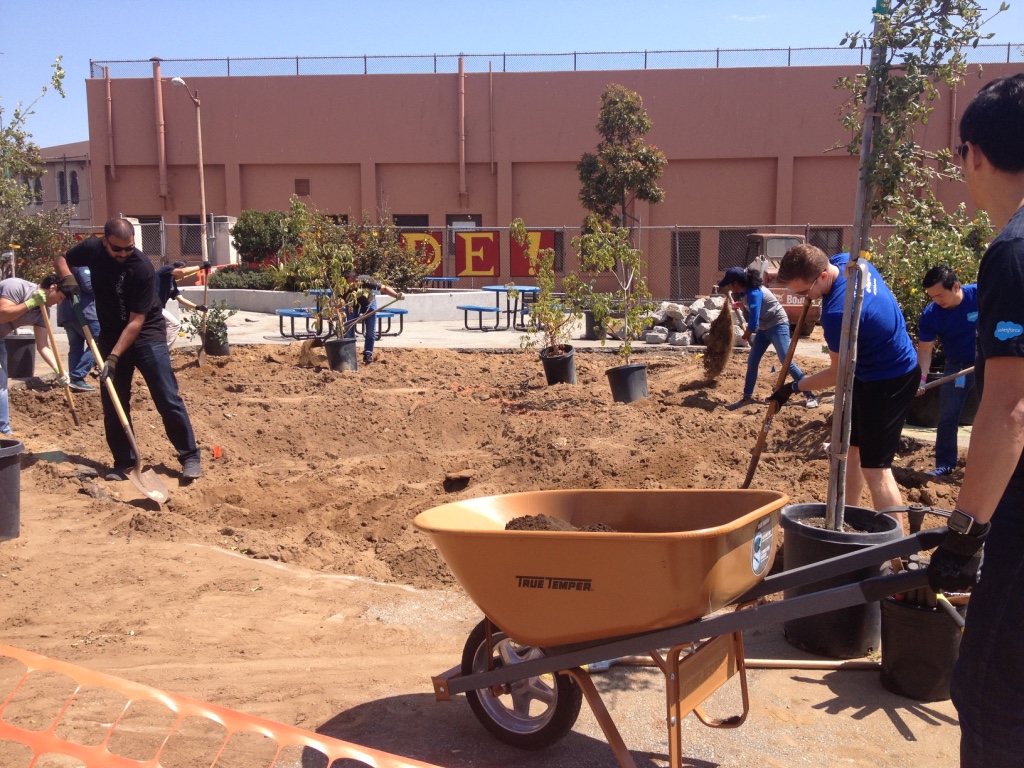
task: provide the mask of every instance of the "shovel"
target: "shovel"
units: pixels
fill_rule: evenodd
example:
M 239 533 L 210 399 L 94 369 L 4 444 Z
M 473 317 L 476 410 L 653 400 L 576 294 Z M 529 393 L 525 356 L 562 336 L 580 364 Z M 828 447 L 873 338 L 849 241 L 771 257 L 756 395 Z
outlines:
M 198 366 L 203 367 L 206 361 L 206 351 L 205 346 L 206 342 L 207 320 L 208 312 L 203 312 L 201 331 L 201 343 L 198 355 Z M 209 272 L 204 272 L 204 279 L 203 307 L 208 307 L 208 285 L 210 276 Z M 205 242 L 206 232 L 205 221 L 202 234 Z
M 373 309 L 349 322 L 345 323 L 343 332 L 338 336 L 343 339 L 350 329 L 360 322 L 374 314 L 385 309 L 398 301 L 398 298 L 392 300 L 383 306 Z
M 80 426 L 80 421 L 75 406 L 73 397 L 67 377 L 59 354 L 53 329 L 48 314 L 48 307 L 44 305 L 40 308 L 45 324 L 50 344 L 51 351 L 56 361 L 59 376 L 64 380 L 64 387 L 66 399 L 70 409 L 75 426 Z
M 919 391 L 925 391 L 939 386 L 950 381 L 952 381 L 962 376 L 970 375 L 975 371 L 974 366 L 971 366 L 956 373 L 945 376 L 928 383 L 921 387 Z
M 142 471 L 141 455 L 133 431 L 121 404 L 112 380 L 108 377 L 104 382 L 109 396 L 116 410 L 120 422 L 124 430 L 136 458 L 135 466 L 128 472 L 128 478 L 136 488 L 149 498 L 161 504 L 165 503 L 169 497 L 169 492 L 163 481 L 152 469 Z M 98 364 L 103 360 L 90 328 L 81 311 L 76 297 L 74 301 L 74 308 L 89 346 Z
M 745 479 L 741 487 L 743 489 L 749 488 L 767 438 L 771 423 L 779 407 L 777 402 L 773 400 L 769 402 L 768 409 L 755 445 Z M 782 365 L 775 386 L 776 390 L 784 385 L 794 356 L 799 338 L 799 329 L 803 328 L 804 321 L 811 305 L 811 299 L 806 297 L 796 326 L 797 331 L 793 334 L 785 360 Z

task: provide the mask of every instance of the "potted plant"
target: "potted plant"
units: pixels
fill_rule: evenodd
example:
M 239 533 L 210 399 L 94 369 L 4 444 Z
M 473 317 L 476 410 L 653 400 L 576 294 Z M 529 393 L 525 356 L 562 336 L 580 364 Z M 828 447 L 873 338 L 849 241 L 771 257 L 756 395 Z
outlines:
M 577 384 L 574 350 L 570 343 L 572 330 L 581 316 L 579 311 L 572 303 L 555 295 L 556 280 L 554 267 L 555 251 L 549 247 L 534 253 L 528 248 L 531 266 L 535 274 L 538 291 L 530 308 L 530 319 L 524 339 L 524 347 L 532 348 L 539 343 L 543 344 L 539 354 L 548 384 L 566 383 Z M 521 218 L 517 218 L 511 223 L 510 234 L 520 245 L 529 245 L 532 241 Z
M 588 220 L 584 235 L 573 239 L 572 244 L 579 256 L 581 270 L 609 274 L 614 277 L 616 288 L 611 291 L 596 291 L 594 283 L 585 284 L 573 275 L 566 279 L 566 290 L 575 303 L 586 300 L 593 309 L 595 325 L 603 329 L 606 335 L 614 335 L 621 341 L 618 354 L 625 364 L 606 370 L 614 401 L 627 403 L 647 397 L 646 365 L 631 363 L 632 344 L 642 333 L 646 324 L 646 317 L 651 308 L 651 296 L 643 272 L 646 268 L 641 251 L 632 246 L 630 229 L 615 226 L 593 215 Z M 621 325 L 612 330 L 608 324 L 614 306 L 616 315 L 621 314 Z
M 208 355 L 215 356 L 227 356 L 231 353 L 228 338 L 227 320 L 239 311 L 235 308 L 229 308 L 226 302 L 222 300 L 219 304 L 211 303 L 206 314 L 206 334 L 202 341 L 203 347 Z M 192 309 L 182 321 L 182 330 L 190 339 L 202 334 L 204 313 L 196 309 Z

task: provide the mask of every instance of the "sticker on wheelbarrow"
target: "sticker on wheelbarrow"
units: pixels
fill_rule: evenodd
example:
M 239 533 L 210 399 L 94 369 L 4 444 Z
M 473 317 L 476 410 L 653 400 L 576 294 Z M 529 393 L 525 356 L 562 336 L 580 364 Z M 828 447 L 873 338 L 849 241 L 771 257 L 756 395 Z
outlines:
M 754 575 L 761 575 L 767 568 L 772 554 L 773 528 L 770 516 L 762 519 L 758 524 L 752 542 L 751 565 Z
M 573 578 L 542 576 L 532 576 L 516 575 L 516 579 L 518 588 L 529 589 L 548 589 L 555 590 L 589 592 L 592 587 L 592 580 L 588 578 Z

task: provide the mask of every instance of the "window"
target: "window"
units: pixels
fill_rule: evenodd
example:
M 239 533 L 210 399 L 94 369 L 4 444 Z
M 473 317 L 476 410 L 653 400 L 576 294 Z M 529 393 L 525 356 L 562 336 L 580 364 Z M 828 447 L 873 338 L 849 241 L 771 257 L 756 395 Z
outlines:
M 185 257 L 193 257 L 201 260 L 202 250 L 202 236 L 201 217 L 197 215 L 191 216 L 179 216 L 180 232 L 180 256 Z
M 405 227 L 414 228 L 427 228 L 429 225 L 429 216 L 426 214 L 395 214 L 393 217 L 394 226 L 401 228 Z
M 162 262 L 165 254 L 164 241 L 164 235 L 161 216 L 143 215 L 130 215 L 129 218 L 134 218 L 138 220 L 142 234 L 141 250 L 146 254 L 154 258 L 159 257 Z
M 78 205 L 80 200 L 77 171 L 70 171 L 70 197 L 72 205 Z
M 719 231 L 719 244 L 718 269 L 724 271 L 732 267 L 745 266 L 747 235 L 755 233 L 755 229 L 724 229 Z
M 61 206 L 67 205 L 68 199 L 66 180 L 66 173 L 60 170 L 57 175 L 58 198 Z
M 826 228 L 811 228 L 809 231 L 809 244 L 820 248 L 829 258 L 843 252 L 842 237 L 843 233 L 842 228 Z
M 700 231 L 677 231 L 672 233 L 672 254 L 670 282 L 671 294 L 670 298 L 690 300 L 696 298 L 699 291 Z
M 301 197 L 307 197 L 311 195 L 311 186 L 310 179 L 294 179 L 294 194 Z
M 43 194 L 41 177 L 34 180 L 34 201 L 37 206 L 41 206 L 43 203 Z

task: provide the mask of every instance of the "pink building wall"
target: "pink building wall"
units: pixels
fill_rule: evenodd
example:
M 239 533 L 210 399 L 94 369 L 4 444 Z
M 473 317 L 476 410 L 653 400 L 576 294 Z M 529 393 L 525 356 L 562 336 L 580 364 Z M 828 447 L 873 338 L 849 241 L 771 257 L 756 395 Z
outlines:
M 596 123 L 602 89 L 613 81 L 641 93 L 654 126 L 647 140 L 665 153 L 669 162 L 661 183 L 667 198 L 657 206 L 638 204 L 634 213 L 648 226 L 848 224 L 852 220 L 857 161 L 832 147 L 847 140 L 836 117 L 845 94 L 833 88 L 838 76 L 856 71 L 845 67 L 783 67 L 771 68 L 469 74 L 465 75 L 465 197 L 460 195 L 458 74 L 188 78 L 201 99 L 207 211 L 236 216 L 245 208 L 286 209 L 297 179 L 309 179 L 309 202 L 327 213 L 356 215 L 385 206 L 394 214 L 428 214 L 431 228 L 443 227 L 449 214 L 480 214 L 483 226 L 506 226 L 519 215 L 532 227 L 578 226 L 585 214 L 577 199 L 576 161 L 597 143 Z M 169 224 L 199 212 L 195 110 L 187 94 L 164 77 L 160 87 L 165 121 L 168 198 L 160 198 L 154 80 L 114 79 L 110 82 L 115 180 L 111 180 L 105 80 L 87 81 L 94 222 L 114 214 L 160 216 Z M 953 94 L 945 93 L 919 139 L 932 149 L 955 146 L 958 112 L 983 82 L 1018 69 L 1013 65 L 986 65 L 983 79 L 972 77 Z M 708 236 L 700 241 L 700 283 L 709 284 L 718 273 L 716 240 Z M 967 200 L 964 185 L 943 184 L 938 192 L 948 206 Z M 508 247 L 502 243 L 502 275 L 508 275 Z

